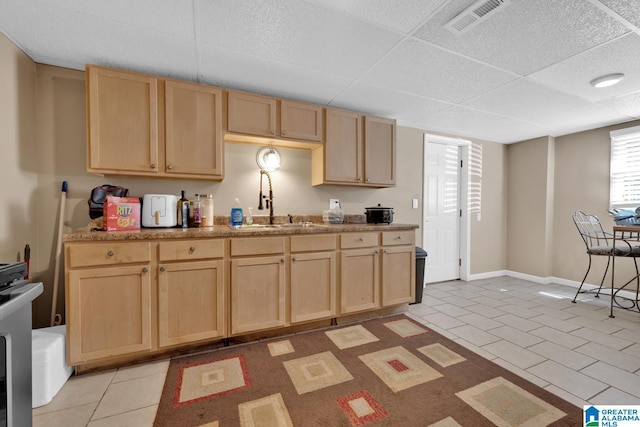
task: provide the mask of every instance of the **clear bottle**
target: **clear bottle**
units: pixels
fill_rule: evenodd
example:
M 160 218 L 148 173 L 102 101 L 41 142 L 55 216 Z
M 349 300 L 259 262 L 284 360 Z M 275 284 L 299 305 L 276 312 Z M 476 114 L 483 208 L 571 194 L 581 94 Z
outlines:
M 193 224 L 192 226 L 196 228 L 201 226 L 202 218 L 202 212 L 200 195 L 199 194 L 195 194 L 195 199 L 193 202 Z
M 203 195 L 202 206 L 202 226 L 208 227 L 212 227 L 214 224 L 214 216 L 213 195 L 208 193 L 207 195 Z
M 245 219 L 246 224 L 250 226 L 251 225 L 253 224 L 253 211 L 251 206 L 250 208 L 249 206 L 247 215 Z
M 230 215 L 230 226 L 233 228 L 238 228 L 242 226 L 243 222 L 243 213 L 242 208 L 240 202 L 238 198 L 236 198 L 235 203 L 231 210 Z
M 184 189 L 181 192 L 181 197 L 177 203 L 177 227 L 187 228 L 189 225 L 189 201 L 186 197 L 186 193 Z

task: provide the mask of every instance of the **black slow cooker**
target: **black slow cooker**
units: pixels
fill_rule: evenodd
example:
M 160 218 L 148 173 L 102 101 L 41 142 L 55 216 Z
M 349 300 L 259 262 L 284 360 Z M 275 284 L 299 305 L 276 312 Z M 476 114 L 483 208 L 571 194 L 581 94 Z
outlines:
M 371 207 L 365 208 L 366 222 L 369 223 L 385 223 L 390 224 L 393 220 L 393 208 L 383 207 L 379 204 L 375 207 Z

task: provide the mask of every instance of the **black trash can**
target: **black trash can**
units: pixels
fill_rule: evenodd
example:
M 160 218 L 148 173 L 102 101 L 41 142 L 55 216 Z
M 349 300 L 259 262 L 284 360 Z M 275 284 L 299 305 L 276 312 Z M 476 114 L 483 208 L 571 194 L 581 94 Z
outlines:
M 416 246 L 415 249 L 415 288 L 415 302 L 411 304 L 421 303 L 423 294 L 424 279 L 425 259 L 427 256 L 427 252 L 423 249 Z

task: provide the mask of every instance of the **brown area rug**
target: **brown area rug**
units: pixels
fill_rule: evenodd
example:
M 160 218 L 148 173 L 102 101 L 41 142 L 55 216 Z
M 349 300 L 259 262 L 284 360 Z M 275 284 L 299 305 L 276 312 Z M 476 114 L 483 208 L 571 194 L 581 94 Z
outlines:
M 243 426 L 264 427 L 287 426 L 474 426 L 582 426 L 582 410 L 539 387 L 517 376 L 403 315 L 398 315 L 294 335 L 172 360 L 168 372 L 154 426 L 205 426 L 210 427 Z

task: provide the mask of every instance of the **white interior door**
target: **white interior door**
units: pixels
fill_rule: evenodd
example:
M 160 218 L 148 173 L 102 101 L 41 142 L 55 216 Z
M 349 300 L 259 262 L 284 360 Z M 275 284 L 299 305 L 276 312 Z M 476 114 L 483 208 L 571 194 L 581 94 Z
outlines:
M 461 207 L 461 147 L 455 145 L 438 143 L 426 141 L 424 159 L 424 203 L 423 246 L 427 254 L 425 265 L 425 282 L 429 283 L 459 279 L 461 262 L 460 251 L 460 229 L 462 212 Z

